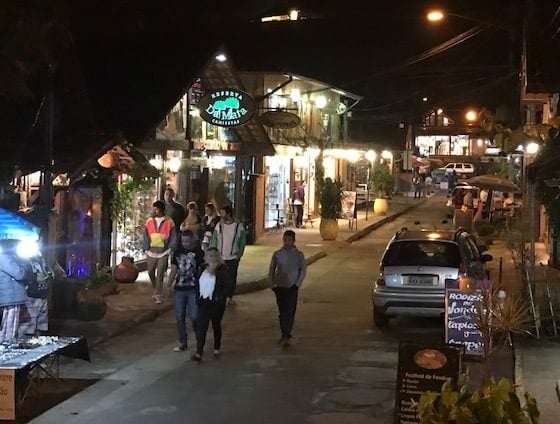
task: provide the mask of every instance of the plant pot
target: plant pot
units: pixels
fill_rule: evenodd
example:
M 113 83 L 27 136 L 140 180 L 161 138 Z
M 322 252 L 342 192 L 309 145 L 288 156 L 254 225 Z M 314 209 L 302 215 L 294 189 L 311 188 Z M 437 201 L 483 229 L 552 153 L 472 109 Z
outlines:
M 132 258 L 127 257 L 123 257 L 120 264 L 116 266 L 113 272 L 113 277 L 117 282 L 122 283 L 134 283 L 138 277 L 139 271 L 134 263 Z
M 378 215 L 383 216 L 387 214 L 389 207 L 389 205 L 387 199 L 383 198 L 376 198 L 374 202 L 374 204 L 373 209 L 375 214 Z
M 336 240 L 338 233 L 339 229 L 337 220 L 335 219 L 321 218 L 320 225 L 320 234 L 323 240 Z
M 77 306 L 76 307 L 76 318 L 85 321 L 93 321 L 100 320 L 106 314 L 107 306 L 102 295 L 98 289 L 93 289 L 89 290 L 81 290 L 77 292 L 76 299 Z

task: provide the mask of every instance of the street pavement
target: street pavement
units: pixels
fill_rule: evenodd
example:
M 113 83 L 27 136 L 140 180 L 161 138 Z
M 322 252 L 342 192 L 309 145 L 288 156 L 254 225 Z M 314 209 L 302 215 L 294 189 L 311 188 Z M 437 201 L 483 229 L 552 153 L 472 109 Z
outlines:
M 218 360 L 212 359 L 210 335 L 203 364 L 188 361 L 194 345 L 192 334 L 188 353 L 175 353 L 171 350 L 176 344 L 175 321 L 171 312 L 162 315 L 153 322 L 141 325 L 92 349 L 92 364 L 75 361 L 67 362 L 62 368 L 63 377 L 101 380 L 33 421 L 37 423 L 150 423 L 156 420 L 160 423 L 192 422 L 225 423 L 391 423 L 393 415 L 398 343 L 402 340 L 441 343 L 444 335 L 441 319 L 398 318 L 382 331 L 372 327 L 371 287 L 377 273 L 380 256 L 389 238 L 403 226 L 414 227 L 414 221 L 421 221 L 419 227 L 450 228 L 451 224 L 440 223 L 445 214 L 445 199 L 437 195 L 413 211 L 378 229 L 365 238 L 332 253 L 309 268 L 307 278 L 300 292 L 293 345 L 285 350 L 276 345 L 279 335 L 274 294 L 268 290 L 237 296 L 237 306 L 228 307 L 224 320 L 223 356 Z

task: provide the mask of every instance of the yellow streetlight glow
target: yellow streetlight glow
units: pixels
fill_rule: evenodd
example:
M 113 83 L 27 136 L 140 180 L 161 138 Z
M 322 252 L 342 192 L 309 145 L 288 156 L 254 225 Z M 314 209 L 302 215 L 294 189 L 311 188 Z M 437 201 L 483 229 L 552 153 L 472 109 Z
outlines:
M 387 160 L 392 158 L 393 156 L 393 155 L 390 151 L 386 150 L 383 150 L 381 154 L 382 158 Z
M 375 162 L 377 155 L 375 151 L 373 150 L 368 150 L 365 154 L 365 158 L 370 162 Z
M 322 109 L 326 106 L 327 102 L 327 98 L 326 100 L 325 96 L 317 96 L 315 99 L 315 104 L 317 108 Z
M 445 15 L 443 11 L 439 10 L 432 10 L 427 13 L 426 17 L 428 21 L 433 22 L 437 22 L 442 21 L 445 17 Z
M 466 112 L 465 117 L 467 121 L 472 122 L 476 121 L 478 119 L 478 115 L 475 110 L 470 110 Z

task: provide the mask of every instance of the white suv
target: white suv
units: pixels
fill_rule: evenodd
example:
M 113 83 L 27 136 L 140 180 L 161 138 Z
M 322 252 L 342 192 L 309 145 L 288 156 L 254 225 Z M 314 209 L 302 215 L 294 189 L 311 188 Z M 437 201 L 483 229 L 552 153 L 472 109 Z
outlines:
M 474 174 L 475 169 L 473 165 L 469 163 L 450 163 L 445 166 L 445 167 L 439 169 L 445 170 L 447 173 L 451 173 L 455 170 L 457 174 L 461 175 L 462 174 Z

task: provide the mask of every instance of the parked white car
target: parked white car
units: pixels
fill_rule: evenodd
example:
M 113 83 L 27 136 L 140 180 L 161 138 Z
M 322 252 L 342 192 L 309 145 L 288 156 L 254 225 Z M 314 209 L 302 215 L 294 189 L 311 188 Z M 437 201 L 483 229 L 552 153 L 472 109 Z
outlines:
M 468 163 L 450 163 L 445 166 L 445 167 L 439 169 L 445 170 L 447 173 L 451 173 L 455 170 L 457 174 L 461 175 L 464 174 L 474 174 L 475 170 L 475 168 L 472 164 Z

